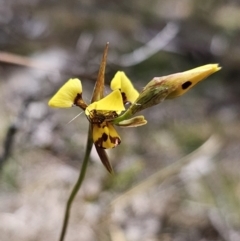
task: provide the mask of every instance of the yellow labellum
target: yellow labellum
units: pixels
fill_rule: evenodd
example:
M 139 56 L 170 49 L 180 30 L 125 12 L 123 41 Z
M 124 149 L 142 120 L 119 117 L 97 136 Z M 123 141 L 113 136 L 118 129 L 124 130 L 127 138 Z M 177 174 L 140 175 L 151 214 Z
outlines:
M 120 112 L 125 110 L 122 99 L 122 96 L 119 90 L 115 90 L 108 95 L 102 99 L 98 101 L 92 103 L 86 108 L 85 113 L 88 117 L 93 110 L 100 111 L 113 111 Z
M 93 141 L 96 146 L 101 148 L 108 149 L 113 148 L 120 144 L 121 142 L 121 141 L 120 137 L 111 123 L 104 121 L 103 123 L 99 124 L 94 124 L 92 125 Z
M 58 91 L 50 100 L 47 104 L 51 107 L 66 108 L 72 107 L 77 96 L 82 94 L 82 87 L 81 82 L 79 79 L 75 78 L 73 79 L 69 79 Z
M 132 103 L 138 98 L 139 94 L 137 90 L 134 87 L 131 82 L 125 74 L 124 72 L 120 71 L 118 71 L 115 75 L 111 82 L 110 86 L 112 90 L 114 90 L 119 89 L 121 92 L 123 96 L 123 100 L 125 104 L 125 102 L 130 102 Z

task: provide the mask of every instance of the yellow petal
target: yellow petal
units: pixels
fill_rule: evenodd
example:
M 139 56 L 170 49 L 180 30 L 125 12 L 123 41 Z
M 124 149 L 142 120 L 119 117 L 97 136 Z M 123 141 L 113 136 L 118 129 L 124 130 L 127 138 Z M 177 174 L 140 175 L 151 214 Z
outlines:
M 104 121 L 103 123 L 99 124 L 93 124 L 92 127 L 93 137 L 93 141 L 96 146 L 104 149 L 108 149 L 113 148 L 120 144 L 121 142 L 121 141 L 120 137 L 111 123 L 107 122 Z
M 124 72 L 120 71 L 118 71 L 115 75 L 111 82 L 110 86 L 112 90 L 120 89 L 121 92 L 123 96 L 123 99 L 124 103 L 129 102 L 133 103 L 138 97 L 139 95 L 138 91 L 135 89 L 131 82 L 125 74 Z
M 49 106 L 52 107 L 65 108 L 72 107 L 77 96 L 82 94 L 82 87 L 81 82 L 79 79 L 75 78 L 73 79 L 69 79 L 58 91 L 50 100 L 48 103 Z
M 119 90 L 115 90 L 108 95 L 102 99 L 91 104 L 86 108 L 85 113 L 88 117 L 89 116 L 92 110 L 107 111 L 115 111 L 117 112 L 125 110 L 122 99 L 122 96 Z

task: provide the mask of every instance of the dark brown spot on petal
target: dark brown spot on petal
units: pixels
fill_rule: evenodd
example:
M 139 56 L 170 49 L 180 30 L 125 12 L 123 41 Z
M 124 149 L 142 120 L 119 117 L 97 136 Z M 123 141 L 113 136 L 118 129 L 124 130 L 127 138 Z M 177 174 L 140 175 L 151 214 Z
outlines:
M 103 133 L 102 136 L 103 141 L 107 141 L 108 137 L 109 136 L 105 133 Z
M 104 111 L 98 110 L 98 111 L 94 109 L 89 112 L 89 116 L 87 116 L 88 119 L 90 123 L 95 124 L 100 124 L 104 122 L 105 121 L 110 122 L 108 121 L 112 121 L 114 118 L 118 117 L 118 113 L 117 115 L 116 111 Z M 103 128 L 107 125 L 103 126 L 101 127 Z
M 192 84 L 192 82 L 190 81 L 188 81 L 182 84 L 182 89 L 184 90 L 191 86 Z
M 121 92 L 122 97 L 123 101 L 124 104 L 128 102 L 126 94 L 123 92 Z
M 79 92 L 76 97 L 75 96 L 74 105 L 75 105 L 83 109 L 84 111 L 87 107 L 87 104 L 83 101 L 82 96 L 81 92 L 80 94 Z
M 121 141 L 119 137 L 115 137 L 109 136 L 111 143 L 112 143 L 116 146 L 114 147 L 118 146 L 121 142 Z
M 100 124 L 103 123 L 103 122 L 105 119 L 104 115 L 100 114 L 98 114 L 98 112 L 94 109 L 95 110 L 91 110 L 89 113 L 89 117 L 88 115 L 87 117 L 90 123 L 94 124 L 98 124 L 99 128 L 100 126 Z
M 103 143 L 107 141 L 108 139 L 108 135 L 105 133 L 103 133 L 101 137 L 96 141 L 95 140 L 95 145 L 101 148 L 106 149 L 103 147 Z

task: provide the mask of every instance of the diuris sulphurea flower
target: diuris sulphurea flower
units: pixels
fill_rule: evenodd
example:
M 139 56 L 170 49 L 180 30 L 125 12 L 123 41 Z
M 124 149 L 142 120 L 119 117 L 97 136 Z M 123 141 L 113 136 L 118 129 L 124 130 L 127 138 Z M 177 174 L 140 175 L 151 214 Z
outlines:
M 195 85 L 213 73 L 221 69 L 217 64 L 210 64 L 202 66 L 186 71 L 166 76 L 153 78 L 143 89 L 140 93 L 136 90 L 131 82 L 124 72 L 118 71 L 113 78 L 110 84 L 112 92 L 106 96 L 103 96 L 104 84 L 105 64 L 106 65 L 107 46 L 104 52 L 103 59 L 101 63 L 98 78 L 96 82 L 91 102 L 89 105 L 84 101 L 82 96 L 83 92 L 81 81 L 79 79 L 75 78 L 68 80 L 50 100 L 48 104 L 52 107 L 67 108 L 77 106 L 84 110 L 85 115 L 89 122 L 91 127 L 93 143 L 94 143 L 101 159 L 101 149 L 110 149 L 116 147 L 121 143 L 121 139 L 114 126 L 115 125 L 122 127 L 138 127 L 146 124 L 147 122 L 143 116 L 137 116 L 133 117 L 137 112 L 160 103 L 164 100 L 178 97 L 184 94 Z M 126 111 L 125 104 L 130 103 L 129 107 Z
M 105 71 L 108 47 L 108 42 L 105 48 L 100 66 L 98 75 L 93 92 L 90 105 L 86 104 L 82 97 L 82 93 L 83 91 L 81 82 L 79 79 L 75 78 L 68 80 L 49 101 L 48 105 L 52 107 L 63 108 L 69 108 L 75 106 L 77 106 L 84 110 L 86 116 L 90 124 L 88 134 L 87 146 L 88 150 L 87 153 L 90 153 L 90 149 L 92 149 L 92 143 L 94 143 L 97 152 L 103 164 L 110 173 L 112 172 L 112 168 L 105 150 L 116 147 L 121 143 L 121 139 L 113 125 L 113 121 L 121 115 L 125 110 L 124 104 L 128 102 L 133 103 L 139 95 L 129 79 L 126 76 L 123 72 L 117 72 L 112 81 L 112 92 L 104 98 L 104 89 Z M 125 127 L 134 127 L 143 125 L 147 123 L 143 116 L 139 116 L 133 118 L 129 117 L 127 121 L 121 120 L 122 124 L 120 122 L 115 124 Z
M 115 147 L 121 143 L 121 140 L 113 125 L 113 123 L 123 127 L 134 127 L 143 125 L 147 123 L 143 116 L 139 116 L 131 118 L 134 114 L 144 109 L 160 103 L 165 99 L 170 99 L 178 97 L 182 95 L 199 82 L 216 71 L 220 70 L 220 67 L 216 64 L 209 64 L 183 72 L 161 77 L 156 77 L 145 86 L 140 94 L 139 94 L 123 71 L 118 71 L 112 80 L 110 85 L 113 92 L 103 98 L 88 105 L 84 101 L 82 98 L 82 87 L 81 82 L 78 78 L 71 79 L 64 85 L 58 91 L 49 102 L 49 106 L 53 107 L 66 108 L 74 106 L 78 106 L 84 110 L 87 118 L 92 125 L 93 135 L 93 141 L 98 147 L 107 149 Z M 124 103 L 131 103 L 131 104 L 127 111 L 121 115 L 122 112 L 125 111 Z
M 52 107 L 63 108 L 67 108 L 77 106 L 84 110 L 85 115 L 92 126 L 93 140 L 94 144 L 100 148 L 109 149 L 115 147 L 121 143 L 120 137 L 114 127 L 112 121 L 118 117 L 125 109 L 124 103 L 128 102 L 131 103 L 135 101 L 139 94 L 134 88 L 132 84 L 129 80 L 124 73 L 119 71 L 113 78 L 111 86 L 113 90 L 110 94 L 103 98 L 88 105 L 85 102 L 82 97 L 82 85 L 80 80 L 76 78 L 70 80 L 62 86 L 56 94 L 49 101 L 48 105 Z M 122 127 L 139 126 L 147 123 L 145 119 L 141 116 L 140 117 L 131 119 L 123 123 Z M 121 126 L 121 122 L 117 125 Z

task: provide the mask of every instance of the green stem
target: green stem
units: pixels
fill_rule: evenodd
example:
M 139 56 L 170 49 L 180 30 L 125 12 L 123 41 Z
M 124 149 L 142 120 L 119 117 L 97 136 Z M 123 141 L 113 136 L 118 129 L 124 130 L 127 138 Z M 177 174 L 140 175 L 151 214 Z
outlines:
M 89 125 L 88 136 L 87 144 L 85 152 L 84 160 L 82 166 L 78 179 L 75 185 L 74 186 L 72 191 L 67 202 L 66 208 L 65 211 L 63 224 L 59 241 L 63 241 L 65 236 L 68 225 L 68 221 L 69 221 L 71 207 L 74 199 L 81 186 L 85 176 L 89 158 L 91 150 L 93 145 L 92 136 L 92 132 L 91 125 Z
M 120 122 L 130 118 L 130 116 L 131 118 L 133 114 L 132 113 L 130 109 L 127 110 L 127 111 L 118 117 L 113 120 L 112 123 L 114 124 L 118 124 Z

